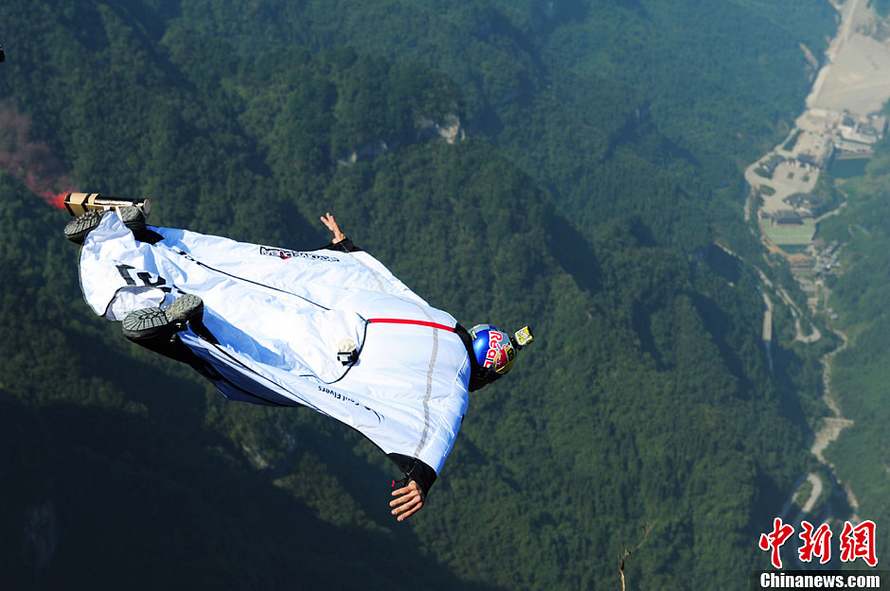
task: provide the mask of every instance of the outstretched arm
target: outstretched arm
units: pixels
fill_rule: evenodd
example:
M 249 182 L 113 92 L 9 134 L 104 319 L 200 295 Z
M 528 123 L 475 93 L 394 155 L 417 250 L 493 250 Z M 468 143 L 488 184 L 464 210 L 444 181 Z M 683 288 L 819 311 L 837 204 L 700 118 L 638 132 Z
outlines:
M 390 502 L 391 511 L 398 521 L 403 521 L 411 516 L 423 507 L 430 488 L 437 478 L 436 472 L 426 464 L 417 458 L 395 453 L 391 453 L 387 456 L 401 469 L 405 476 L 400 482 L 400 487 L 392 492 L 392 496 L 397 497 Z
M 358 252 L 362 250 L 353 244 L 351 240 L 343 233 L 333 215 L 329 212 L 320 217 L 320 221 L 331 231 L 332 237 L 332 241 L 317 250 L 331 250 L 340 251 L 348 253 Z

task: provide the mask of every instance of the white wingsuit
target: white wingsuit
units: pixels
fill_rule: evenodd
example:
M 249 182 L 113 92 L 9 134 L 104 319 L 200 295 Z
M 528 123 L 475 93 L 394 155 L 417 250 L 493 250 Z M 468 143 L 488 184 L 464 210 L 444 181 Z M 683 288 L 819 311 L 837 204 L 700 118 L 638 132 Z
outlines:
M 454 332 L 455 318 L 418 297 L 368 252 L 296 251 L 253 244 L 178 229 L 150 227 L 164 239 L 152 244 L 138 241 L 116 214 L 106 214 L 97 228 L 88 234 L 80 254 L 80 282 L 86 301 L 95 312 L 111 320 L 121 320 L 134 309 L 168 305 L 182 292 L 200 296 L 205 306 L 203 321 L 212 338 L 189 329 L 178 333 L 182 343 L 216 371 L 215 385 L 228 398 L 267 404 L 307 406 L 357 429 L 385 452 L 418 458 L 439 473 L 454 443 L 467 407 L 471 362 L 463 340 Z M 351 344 L 359 354 L 356 362 L 345 366 L 336 355 Z

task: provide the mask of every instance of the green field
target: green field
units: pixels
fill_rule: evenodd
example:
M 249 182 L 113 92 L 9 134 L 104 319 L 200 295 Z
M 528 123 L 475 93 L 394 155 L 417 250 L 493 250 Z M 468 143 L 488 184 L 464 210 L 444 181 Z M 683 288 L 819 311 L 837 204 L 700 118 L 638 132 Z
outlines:
M 775 245 L 804 245 L 810 243 L 815 233 L 816 227 L 814 220 L 804 220 L 804 223 L 800 225 L 779 225 L 766 222 L 761 224 L 762 231 Z

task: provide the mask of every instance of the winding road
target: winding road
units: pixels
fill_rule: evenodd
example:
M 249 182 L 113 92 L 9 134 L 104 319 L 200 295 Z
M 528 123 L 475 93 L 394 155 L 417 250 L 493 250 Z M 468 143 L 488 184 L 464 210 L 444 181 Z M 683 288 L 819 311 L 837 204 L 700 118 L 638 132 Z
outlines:
M 797 480 L 780 514 L 785 518 L 792 509 L 803 485 L 808 482 L 811 487 L 806 499 L 801 502 L 798 518 L 820 510 L 819 502 L 825 495 L 826 486 L 840 485 L 853 512 L 858 511 L 858 502 L 852 490 L 838 479 L 835 467 L 825 456 L 825 449 L 840 436 L 844 429 L 852 427 L 854 423 L 843 415 L 831 385 L 832 363 L 836 355 L 848 346 L 848 336 L 842 331 L 831 326 L 830 331 L 841 339 L 841 344 L 821 357 L 820 362 L 822 369 L 822 399 L 831 414 L 820 420 L 818 428 L 815 432 L 810 451 L 830 475 L 830 482 L 824 482 L 824 476 L 815 471 L 807 472 Z M 771 291 L 788 307 L 794 319 L 795 331 L 795 341 L 810 345 L 818 341 L 824 336 L 814 322 L 810 310 L 804 310 L 796 304 L 783 286 L 774 284 L 757 265 L 751 264 L 758 274 L 763 285 L 762 291 L 766 307 L 763 325 L 764 340 L 767 340 L 767 327 L 771 336 L 774 329 L 773 305 L 766 291 Z M 842 4 L 833 3 L 842 18 L 838 33 L 826 51 L 827 63 L 818 73 L 806 102 L 807 109 L 816 104 L 834 61 L 854 33 L 856 24 L 868 15 L 869 6 L 862 0 L 850 0 Z M 750 189 L 744 208 L 744 218 L 747 223 L 756 214 L 758 179 L 754 170 L 765 157 L 761 157 L 744 171 Z M 837 215 L 846 204 L 845 200 L 838 208 L 820 217 L 817 223 L 833 215 Z M 758 235 L 759 239 L 767 250 L 774 248 L 764 236 Z M 717 245 L 729 254 L 741 260 L 732 250 L 718 243 Z M 804 320 L 813 328 L 808 334 L 803 331 Z M 781 143 L 770 154 L 783 150 Z M 748 224 L 754 234 L 758 233 L 753 224 Z M 797 131 L 792 129 L 788 137 Z

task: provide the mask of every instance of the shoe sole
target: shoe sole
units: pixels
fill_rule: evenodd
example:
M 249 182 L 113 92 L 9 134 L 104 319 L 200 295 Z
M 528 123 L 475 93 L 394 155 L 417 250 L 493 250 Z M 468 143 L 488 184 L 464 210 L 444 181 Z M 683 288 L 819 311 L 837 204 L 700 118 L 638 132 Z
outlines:
M 166 314 L 171 322 L 180 323 L 185 323 L 196 319 L 203 315 L 203 302 L 200 297 L 190 294 L 184 294 L 175 300 L 173 304 L 167 309 Z
M 173 326 L 166 314 L 161 308 L 146 308 L 138 310 L 132 312 L 125 317 L 122 323 L 122 331 L 124 336 L 132 340 L 148 340 L 174 333 Z
M 203 301 L 198 297 L 191 294 L 185 294 L 177 299 L 166 311 L 158 307 L 141 309 L 132 312 L 125 317 L 122 323 L 122 332 L 126 338 L 136 341 L 141 341 L 168 337 L 185 328 L 189 321 L 199 320 L 203 313 Z
M 78 245 L 82 245 L 88 234 L 98 226 L 102 218 L 102 213 L 90 211 L 72 220 L 66 224 L 64 231 L 65 237 L 70 241 Z
M 129 229 L 136 235 L 143 233 L 146 229 L 146 222 L 144 214 L 138 207 L 132 206 L 118 208 L 118 212 L 120 217 L 125 226 Z

